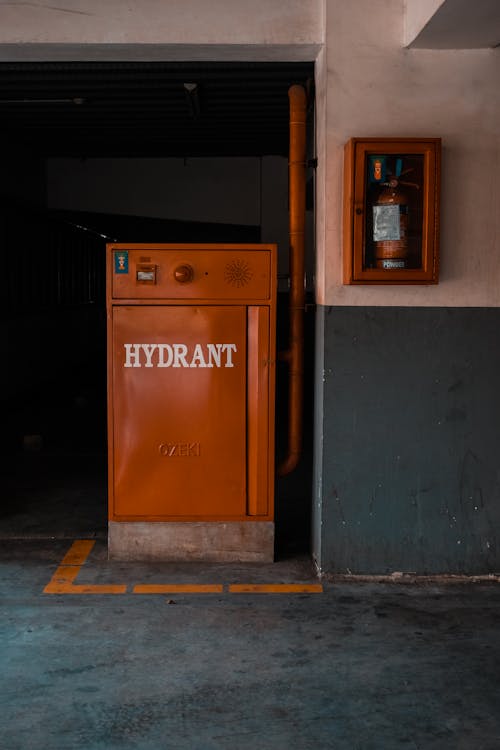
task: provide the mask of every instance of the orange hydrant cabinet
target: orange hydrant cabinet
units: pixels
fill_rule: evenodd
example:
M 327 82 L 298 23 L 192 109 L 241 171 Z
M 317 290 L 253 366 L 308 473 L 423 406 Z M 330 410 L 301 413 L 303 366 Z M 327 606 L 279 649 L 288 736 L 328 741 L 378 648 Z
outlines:
M 273 547 L 275 324 L 276 308 L 276 245 L 112 244 L 107 246 L 109 508 L 109 555 L 118 559 L 211 560 L 273 560 Z

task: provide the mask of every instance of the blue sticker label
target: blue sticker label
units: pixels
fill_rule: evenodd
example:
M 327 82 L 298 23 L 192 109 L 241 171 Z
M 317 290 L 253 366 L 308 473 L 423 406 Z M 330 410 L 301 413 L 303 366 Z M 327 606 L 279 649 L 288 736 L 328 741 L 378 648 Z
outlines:
M 128 251 L 114 251 L 114 269 L 116 274 L 127 274 L 129 271 L 128 255 Z
M 371 156 L 369 166 L 369 174 L 370 182 L 375 183 L 380 183 L 385 181 L 386 177 L 386 156 Z

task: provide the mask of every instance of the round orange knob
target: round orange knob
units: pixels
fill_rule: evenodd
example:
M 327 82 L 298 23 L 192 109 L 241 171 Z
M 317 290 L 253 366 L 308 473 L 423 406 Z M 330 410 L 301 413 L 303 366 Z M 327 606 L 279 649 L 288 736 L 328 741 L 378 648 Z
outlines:
M 182 283 L 188 283 L 192 281 L 194 276 L 194 271 L 191 265 L 185 264 L 177 267 L 174 271 L 174 277 L 177 282 Z

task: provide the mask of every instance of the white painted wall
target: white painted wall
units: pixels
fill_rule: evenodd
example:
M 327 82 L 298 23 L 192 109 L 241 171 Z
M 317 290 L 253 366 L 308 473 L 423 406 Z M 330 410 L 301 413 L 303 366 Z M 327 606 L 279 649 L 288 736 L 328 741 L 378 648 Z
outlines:
M 41 0 L 0 2 L 0 59 L 214 59 L 283 59 L 310 59 L 323 40 L 323 0 L 203 0 L 82 0 L 72 0 L 50 4 Z M 46 44 L 52 47 L 48 58 Z
M 324 136 L 320 133 L 319 197 L 324 186 L 324 203 L 319 202 L 319 212 L 324 215 L 324 230 L 318 239 L 318 302 L 332 305 L 500 306 L 500 161 L 499 157 L 500 135 L 500 50 L 454 51 L 407 50 L 403 46 L 404 3 L 400 0 L 327 0 L 326 91 L 326 116 L 317 126 L 325 128 Z M 342 196 L 343 146 L 351 136 L 441 136 L 444 144 L 443 161 L 441 243 L 441 280 L 438 286 L 342 286 Z
M 432 18 L 439 8 L 446 0 L 406 0 L 405 5 L 404 32 L 404 42 L 405 46 L 411 44 Z
M 254 0 L 250 3 L 246 0 L 114 0 L 71 0 L 59 3 L 48 3 L 41 0 L 11 0 L 0 5 L 0 43 L 36 42 L 41 43 L 97 43 L 186 44 L 289 44 L 300 44 L 321 41 L 322 0 Z
M 482 0 L 474 2 L 470 0 L 445 0 L 441 3 L 436 0 L 407 0 L 405 45 L 423 49 L 475 49 L 496 47 L 500 42 L 500 3 L 496 0 Z

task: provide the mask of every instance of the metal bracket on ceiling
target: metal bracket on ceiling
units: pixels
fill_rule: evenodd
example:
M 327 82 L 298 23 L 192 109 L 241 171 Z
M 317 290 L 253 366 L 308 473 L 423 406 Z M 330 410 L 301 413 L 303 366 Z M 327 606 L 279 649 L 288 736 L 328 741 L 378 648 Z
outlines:
M 200 108 L 199 87 L 196 82 L 185 82 L 183 85 L 186 96 L 186 98 L 191 116 L 193 119 L 197 119 L 200 115 Z

